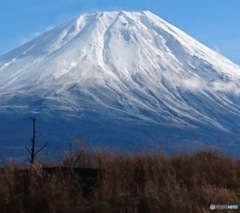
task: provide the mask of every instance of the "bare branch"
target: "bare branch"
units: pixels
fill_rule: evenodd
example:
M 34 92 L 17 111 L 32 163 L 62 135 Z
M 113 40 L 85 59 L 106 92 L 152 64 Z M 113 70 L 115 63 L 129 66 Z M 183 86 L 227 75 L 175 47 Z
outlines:
M 31 154 L 32 153 L 30 149 L 26 146 L 25 145 L 26 150 Z
M 36 120 L 36 118 L 32 116 L 29 116 L 29 117 L 32 121 Z
M 36 137 L 36 118 L 33 116 L 29 116 L 32 121 L 32 133 L 31 142 L 32 144 L 31 149 L 25 146 L 25 147 L 29 153 L 30 155 L 29 163 L 30 162 L 32 164 L 34 163 L 36 155 L 40 152 L 46 147 L 48 143 L 47 143 L 39 149 L 40 150 L 35 151 Z
M 74 164 L 77 163 L 77 162 L 81 157 L 83 153 L 83 150 L 81 150 L 81 151 L 78 155 L 74 162 Z
M 45 148 L 48 144 L 48 142 L 46 142 L 41 148 L 34 153 L 34 157 L 35 156 Z

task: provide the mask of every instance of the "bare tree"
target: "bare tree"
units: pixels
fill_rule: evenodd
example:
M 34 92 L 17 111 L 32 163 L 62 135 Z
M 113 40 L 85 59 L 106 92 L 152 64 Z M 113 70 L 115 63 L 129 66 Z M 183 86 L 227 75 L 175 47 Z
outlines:
M 34 117 L 30 117 L 31 121 L 32 119 L 33 127 L 32 131 L 31 144 L 32 144 L 31 149 L 26 146 L 25 147 L 29 153 L 30 155 L 29 161 L 32 165 L 34 163 L 36 155 L 40 153 L 48 144 L 48 142 L 47 142 L 39 149 L 35 151 L 36 139 L 36 118 Z
M 72 145 L 73 141 L 70 141 L 69 146 L 69 163 L 71 167 L 74 167 L 75 165 L 80 159 L 83 153 L 83 150 L 80 150 L 80 153 L 78 153 L 75 155 L 74 156 L 73 149 Z

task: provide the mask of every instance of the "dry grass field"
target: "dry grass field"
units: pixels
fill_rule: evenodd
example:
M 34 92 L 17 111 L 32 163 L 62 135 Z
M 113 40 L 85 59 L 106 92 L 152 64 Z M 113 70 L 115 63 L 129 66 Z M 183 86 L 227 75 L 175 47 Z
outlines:
M 193 213 L 212 212 L 209 208 L 210 204 L 226 204 L 240 205 L 240 161 L 231 159 L 223 155 L 216 152 L 201 152 L 191 155 L 178 155 L 172 156 L 156 155 L 137 155 L 123 154 L 113 155 L 99 152 L 90 157 L 85 151 L 74 167 L 82 167 L 99 168 L 104 170 L 98 183 L 93 190 L 91 196 L 83 196 L 81 185 L 76 177 L 69 173 L 48 175 L 42 170 L 43 165 L 39 163 L 33 166 L 27 166 L 23 169 L 6 166 L 1 168 L 0 175 L 0 212 L 5 213 L 75 213 L 81 212 L 90 213 L 158 213 L 162 212 L 177 213 Z M 71 159 L 65 158 L 59 166 L 71 166 Z M 228 212 L 226 209 L 218 212 Z M 239 210 L 233 210 L 230 212 L 236 212 Z

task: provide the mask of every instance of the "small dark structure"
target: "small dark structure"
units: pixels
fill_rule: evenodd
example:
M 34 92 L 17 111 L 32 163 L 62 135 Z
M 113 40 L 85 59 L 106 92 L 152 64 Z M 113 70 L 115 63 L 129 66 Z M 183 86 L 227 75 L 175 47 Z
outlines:
M 67 167 L 43 167 L 43 172 L 51 177 L 51 176 L 56 175 L 61 175 L 64 177 L 71 177 L 76 178 L 80 186 L 83 197 L 88 198 L 92 196 L 93 194 L 94 189 L 98 186 L 103 174 L 103 170 L 94 168 L 85 168 L 73 167 L 75 168 Z

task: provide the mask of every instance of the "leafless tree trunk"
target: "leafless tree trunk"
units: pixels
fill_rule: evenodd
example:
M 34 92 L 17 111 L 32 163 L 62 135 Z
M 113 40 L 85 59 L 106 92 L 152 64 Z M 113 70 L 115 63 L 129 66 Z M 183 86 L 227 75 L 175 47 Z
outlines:
M 30 155 L 29 161 L 32 165 L 34 163 L 36 155 L 40 153 L 48 144 L 49 143 L 45 143 L 41 148 L 36 151 L 35 152 L 36 138 L 36 118 L 34 117 L 30 117 L 32 121 L 33 125 L 32 135 L 31 140 L 31 145 L 32 143 L 31 149 L 26 146 L 25 147 L 29 153 Z

